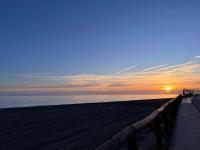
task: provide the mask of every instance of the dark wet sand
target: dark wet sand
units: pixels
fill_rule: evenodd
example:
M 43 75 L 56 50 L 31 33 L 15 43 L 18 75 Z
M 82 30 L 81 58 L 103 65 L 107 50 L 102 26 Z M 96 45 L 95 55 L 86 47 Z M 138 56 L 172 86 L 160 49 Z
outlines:
M 170 99 L 162 99 L 158 100 L 143 100 L 137 101 L 115 102 L 84 104 L 49 106 L 18 108 L 0 109 L 0 150 L 38 150 L 36 149 L 45 150 L 88 150 L 93 149 L 107 140 L 107 139 L 112 137 L 112 136 L 123 128 L 143 118 L 164 103 Z

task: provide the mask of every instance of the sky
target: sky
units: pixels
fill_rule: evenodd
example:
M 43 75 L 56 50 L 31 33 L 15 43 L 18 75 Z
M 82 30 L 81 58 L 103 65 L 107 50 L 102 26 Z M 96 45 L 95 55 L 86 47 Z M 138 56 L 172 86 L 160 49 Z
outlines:
M 200 47 L 199 43 L 200 37 L 200 2 L 196 0 L 169 0 L 165 1 L 155 0 L 97 0 L 35 0 L 0 0 L 0 95 L 47 94 L 133 94 L 178 93 L 183 88 L 200 88 Z

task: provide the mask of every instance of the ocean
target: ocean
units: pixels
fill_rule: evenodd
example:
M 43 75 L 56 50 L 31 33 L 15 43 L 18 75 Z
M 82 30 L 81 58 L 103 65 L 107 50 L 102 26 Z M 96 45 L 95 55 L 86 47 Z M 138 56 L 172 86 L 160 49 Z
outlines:
M 54 105 L 69 104 L 88 103 L 106 102 L 121 101 L 136 100 L 151 99 L 168 98 L 172 98 L 176 96 L 177 95 L 171 94 L 160 94 L 158 95 L 65 95 L 43 96 L 0 96 L 0 108 L 20 107 L 39 106 Z

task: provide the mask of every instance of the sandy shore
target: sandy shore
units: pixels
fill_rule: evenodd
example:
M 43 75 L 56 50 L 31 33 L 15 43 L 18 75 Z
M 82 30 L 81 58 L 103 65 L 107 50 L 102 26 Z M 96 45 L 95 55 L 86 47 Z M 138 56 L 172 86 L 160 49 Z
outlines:
M 64 105 L 54 106 L 29 107 L 25 108 L 18 108 L 0 109 L 0 149 L 3 150 L 28 150 L 26 149 L 33 150 L 39 149 L 41 150 L 46 149 L 53 150 L 60 149 L 78 150 L 82 149 L 83 150 L 93 149 L 115 134 L 117 132 L 126 126 L 131 124 L 143 118 L 169 99 L 161 99 L 159 100 L 142 100 L 138 101 L 116 102 L 85 104 Z

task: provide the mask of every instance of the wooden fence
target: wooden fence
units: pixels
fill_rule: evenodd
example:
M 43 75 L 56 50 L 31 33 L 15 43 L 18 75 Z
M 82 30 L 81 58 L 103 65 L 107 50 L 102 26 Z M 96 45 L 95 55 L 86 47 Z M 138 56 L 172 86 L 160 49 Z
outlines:
M 176 120 L 177 113 L 179 105 L 183 97 L 184 96 L 180 95 L 175 98 L 169 101 L 153 112 L 145 118 L 144 119 L 133 124 L 125 128 L 110 139 L 95 149 L 98 150 L 134 150 L 149 149 L 164 150 L 168 149 L 172 133 Z M 141 139 L 137 135 L 144 130 L 146 129 L 150 130 L 149 131 L 147 136 Z M 152 134 L 155 140 L 152 140 L 152 136 L 151 138 L 149 138 Z M 141 142 L 145 140 L 150 142 Z M 153 143 L 151 142 L 154 141 Z M 151 144 L 146 144 L 149 143 Z

